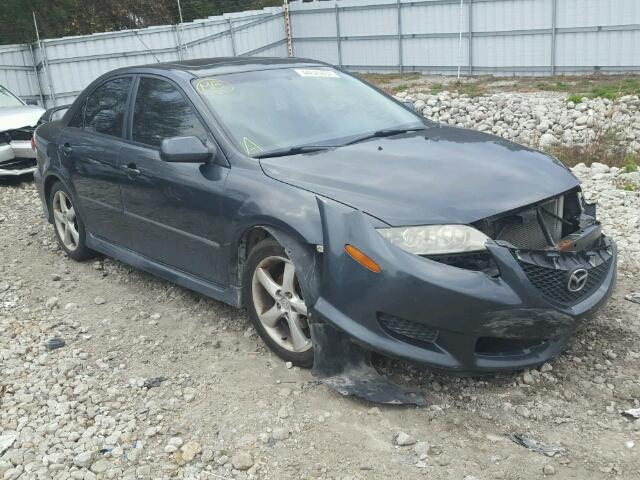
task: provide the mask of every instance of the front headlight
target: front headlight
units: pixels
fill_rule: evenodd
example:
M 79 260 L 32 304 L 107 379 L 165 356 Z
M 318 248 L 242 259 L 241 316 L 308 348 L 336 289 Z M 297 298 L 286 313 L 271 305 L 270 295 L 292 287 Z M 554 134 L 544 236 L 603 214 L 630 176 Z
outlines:
M 448 254 L 486 250 L 485 244 L 490 238 L 474 228 L 463 225 L 434 225 L 428 226 L 400 227 L 377 229 L 379 233 L 391 243 L 410 253 L 418 255 L 431 255 Z

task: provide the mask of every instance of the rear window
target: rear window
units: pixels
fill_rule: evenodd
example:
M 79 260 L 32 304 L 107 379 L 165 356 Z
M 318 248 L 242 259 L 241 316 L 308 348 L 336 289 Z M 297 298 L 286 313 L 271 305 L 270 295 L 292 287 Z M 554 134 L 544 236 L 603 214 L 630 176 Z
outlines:
M 133 81 L 132 77 L 124 77 L 110 80 L 102 84 L 93 91 L 88 97 L 84 106 L 84 128 L 89 131 L 114 136 L 121 137 L 123 133 L 124 120 L 129 92 Z

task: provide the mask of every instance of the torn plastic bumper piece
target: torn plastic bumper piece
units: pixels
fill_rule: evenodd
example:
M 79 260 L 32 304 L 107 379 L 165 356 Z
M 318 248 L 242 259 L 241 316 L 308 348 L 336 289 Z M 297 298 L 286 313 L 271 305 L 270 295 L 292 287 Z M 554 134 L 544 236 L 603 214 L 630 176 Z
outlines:
M 323 383 L 344 396 L 354 396 L 376 403 L 396 405 L 411 405 L 422 406 L 426 404 L 425 400 L 419 392 L 410 390 L 393 383 L 377 372 L 371 363 L 371 352 L 352 342 L 349 337 L 325 322 L 312 321 L 310 324 L 312 339 L 314 343 L 314 364 L 312 372 Z
M 399 405 L 425 405 L 425 400 L 419 393 L 405 389 L 391 382 L 377 372 L 371 363 L 372 352 L 354 343 L 348 336 L 324 321 L 310 317 L 311 334 L 314 345 L 314 366 L 312 372 L 321 382 L 344 396 L 355 396 L 375 403 Z M 319 290 L 320 271 L 319 260 L 315 252 L 303 247 L 296 239 L 285 233 L 271 228 L 266 229 L 284 247 L 287 254 L 300 268 L 299 283 L 306 299 L 311 305 L 317 301 Z

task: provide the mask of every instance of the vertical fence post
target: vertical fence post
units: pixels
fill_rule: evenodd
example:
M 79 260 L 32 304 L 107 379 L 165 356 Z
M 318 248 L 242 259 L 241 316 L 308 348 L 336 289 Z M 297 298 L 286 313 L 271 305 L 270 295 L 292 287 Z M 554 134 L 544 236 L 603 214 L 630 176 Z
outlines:
M 54 108 L 56 106 L 56 102 L 55 95 L 51 78 L 49 74 L 48 64 L 47 59 L 46 52 L 46 48 L 44 42 L 40 38 L 35 12 L 32 11 L 32 13 L 37 40 L 38 46 L 40 50 L 40 54 L 42 59 L 43 72 L 44 72 L 50 99 Z M 47 108 L 46 102 L 45 100 L 43 107 Z
M 291 57 L 293 56 L 293 52 L 292 33 L 290 17 L 289 0 L 284 0 L 283 7 L 284 18 L 286 41 L 287 39 L 287 48 L 288 56 Z
M 459 31 L 458 54 L 458 58 L 457 77 L 459 81 L 461 74 L 462 52 L 462 40 L 463 32 L 462 34 L 463 26 L 463 16 L 464 0 L 460 0 L 459 17 Z
M 173 26 L 174 37 L 176 45 L 176 51 L 178 55 L 178 60 L 182 61 L 184 59 L 183 56 L 183 50 L 177 24 Z
M 178 11 L 179 15 L 179 24 L 174 26 L 174 33 L 176 40 L 176 46 L 178 54 L 179 60 L 183 60 L 186 52 L 186 46 L 183 46 L 181 31 L 181 28 L 183 23 L 183 18 L 180 0 L 177 0 Z
M 469 0 L 468 7 L 468 74 L 470 77 L 473 73 L 473 0 Z
M 227 18 L 229 27 L 229 30 L 228 30 L 230 38 L 232 51 L 232 56 L 236 56 L 237 54 L 235 42 L 235 37 L 233 25 L 232 20 L 231 18 Z
M 29 44 L 29 47 L 36 81 L 37 84 L 39 97 L 43 108 L 46 106 L 41 83 L 39 76 L 36 60 L 32 44 Z
M 334 6 L 335 6 L 335 12 L 336 34 L 338 59 L 339 66 L 342 67 L 343 63 L 342 55 L 341 40 L 341 29 L 340 24 L 339 7 L 337 1 Z
M 551 19 L 552 23 L 551 32 L 551 65 L 550 72 L 552 76 L 556 74 L 556 46 L 557 24 L 557 0 L 551 0 L 552 11 L 552 15 Z
M 397 0 L 397 27 L 398 49 L 398 62 L 399 72 L 402 74 L 404 70 L 403 59 L 403 50 L 402 27 L 402 18 L 401 11 L 402 7 L 401 0 Z

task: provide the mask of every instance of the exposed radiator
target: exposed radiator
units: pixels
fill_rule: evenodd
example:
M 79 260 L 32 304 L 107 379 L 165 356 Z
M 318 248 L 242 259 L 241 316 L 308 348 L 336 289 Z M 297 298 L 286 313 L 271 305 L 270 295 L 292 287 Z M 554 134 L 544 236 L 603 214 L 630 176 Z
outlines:
M 526 249 L 544 249 L 549 246 L 544 234 L 534 214 L 528 216 L 522 216 L 523 223 L 506 225 L 497 235 L 497 239 L 506 241 L 512 244 L 516 247 Z M 543 213 L 542 217 L 545 225 L 554 241 L 559 241 L 562 237 L 562 222 L 551 215 Z M 564 197 L 558 197 L 547 202 L 541 206 L 543 210 L 561 218 L 562 218 L 564 209 Z

